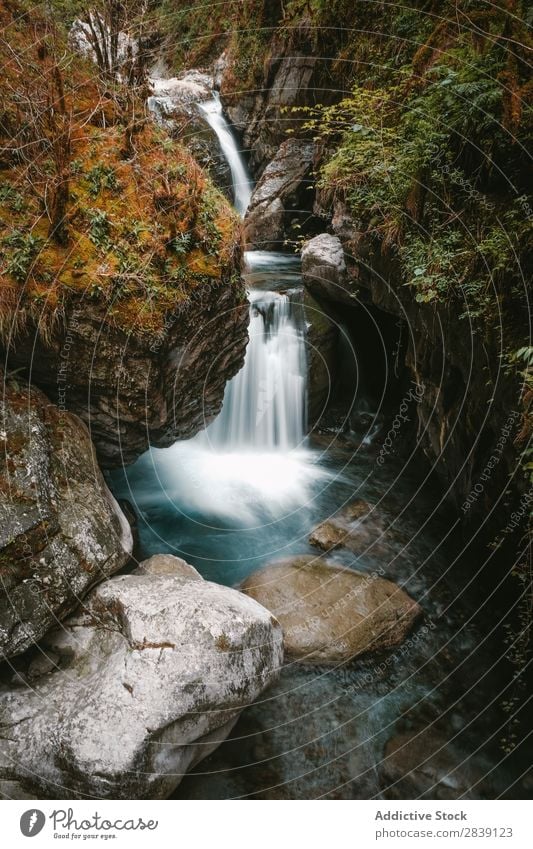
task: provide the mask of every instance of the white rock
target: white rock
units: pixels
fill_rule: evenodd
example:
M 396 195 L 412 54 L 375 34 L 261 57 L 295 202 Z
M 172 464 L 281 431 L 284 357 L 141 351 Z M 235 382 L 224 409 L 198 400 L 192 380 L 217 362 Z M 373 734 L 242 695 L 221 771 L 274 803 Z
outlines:
M 356 297 L 356 292 L 354 288 L 350 288 L 343 248 L 340 239 L 336 236 L 324 233 L 308 241 L 304 246 L 301 253 L 303 283 L 314 295 L 325 297 L 329 299 L 352 303 Z
M 279 624 L 264 607 L 234 590 L 188 576 L 152 574 L 121 575 L 102 584 L 90 594 L 82 612 L 50 635 L 41 647 L 57 663 L 51 672 L 46 664 L 32 669 L 31 688 L 21 678 L 4 686 L 0 699 L 4 736 L 0 743 L 0 779 L 15 782 L 22 792 L 50 798 L 164 798 L 172 792 L 186 772 L 224 740 L 244 707 L 253 702 L 276 677 L 282 662 L 282 636 Z

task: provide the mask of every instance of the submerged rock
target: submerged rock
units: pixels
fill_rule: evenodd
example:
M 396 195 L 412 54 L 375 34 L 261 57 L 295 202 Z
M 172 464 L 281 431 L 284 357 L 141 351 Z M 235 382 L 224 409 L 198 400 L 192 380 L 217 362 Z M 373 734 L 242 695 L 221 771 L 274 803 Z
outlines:
M 390 553 L 388 545 L 387 531 L 382 518 L 374 506 L 362 499 L 356 499 L 341 510 L 315 528 L 309 538 L 311 544 L 327 552 L 339 548 L 344 547 L 358 555 L 367 554 L 376 556 L 380 555 L 385 556 Z
M 176 574 L 157 574 L 164 561 L 151 558 L 139 572 L 107 581 L 91 592 L 81 612 L 48 636 L 38 649 L 50 663 L 20 670 L 15 679 L 4 685 L 0 700 L 4 738 L 0 742 L 0 781 L 9 779 L 21 794 L 36 792 L 40 798 L 81 798 L 85 796 L 116 799 L 165 798 L 179 783 L 185 773 L 224 741 L 243 708 L 252 703 L 277 676 L 283 653 L 281 628 L 266 609 L 237 591 L 198 579 L 193 570 L 187 574 L 178 560 Z M 164 557 L 168 569 L 174 558 Z
M 129 560 L 133 543 L 129 525 L 106 485 L 96 462 L 94 450 L 85 425 L 74 415 L 59 410 L 39 390 L 7 381 L 1 403 L 0 510 L 0 651 L 5 657 L 23 652 L 73 610 L 91 586 L 117 571 Z
M 250 249 L 273 250 L 279 249 L 286 235 L 293 216 L 297 216 L 310 204 L 308 187 L 312 184 L 311 171 L 315 148 L 313 143 L 304 140 L 292 139 L 282 143 L 275 156 L 265 169 L 253 193 L 245 221 L 245 238 Z
M 379 772 L 383 796 L 388 799 L 433 799 L 442 800 L 482 798 L 482 782 L 484 771 L 478 766 L 473 766 L 463 751 L 437 732 L 423 728 L 419 730 L 394 736 L 386 743 L 383 758 L 379 763 Z
M 267 566 L 250 575 L 241 586 L 242 591 L 273 612 L 282 626 L 286 653 L 294 659 L 317 662 L 341 662 L 351 660 L 369 652 L 391 648 L 401 643 L 422 612 L 418 604 L 396 585 L 373 574 L 364 574 L 340 567 L 330 561 L 310 556 L 302 556 L 284 560 Z

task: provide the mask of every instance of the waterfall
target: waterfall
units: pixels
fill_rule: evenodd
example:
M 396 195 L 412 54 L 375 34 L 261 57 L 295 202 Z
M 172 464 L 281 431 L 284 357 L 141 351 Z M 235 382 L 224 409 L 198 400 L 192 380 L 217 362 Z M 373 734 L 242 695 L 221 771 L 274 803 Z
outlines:
M 249 291 L 250 311 L 249 342 L 243 367 L 239 373 L 227 386 L 221 414 L 200 438 L 208 441 L 212 449 L 219 451 L 255 450 L 260 451 L 287 451 L 300 445 L 305 435 L 306 360 L 303 322 L 298 320 L 294 303 L 286 292 L 257 288 L 261 283 L 268 285 L 279 284 L 284 271 L 294 265 L 294 258 L 261 251 L 247 252 L 245 271 L 253 287 Z M 231 169 L 236 209 L 243 215 L 248 207 L 252 191 L 251 182 L 234 136 L 224 117 L 219 96 L 215 95 L 214 99 L 198 104 L 201 113 L 217 135 L 223 153 Z
M 268 451 L 278 450 L 287 451 L 300 445 L 305 436 L 305 374 L 306 368 L 303 329 L 299 324 L 291 298 L 287 293 L 253 290 L 249 292 L 250 310 L 249 343 L 243 368 L 227 387 L 222 413 L 209 428 L 206 435 L 213 448 L 220 450 L 253 449 Z
M 250 304 L 249 341 L 242 370 L 227 384 L 221 413 L 204 431 L 189 441 L 180 441 L 166 449 L 152 449 L 141 465 L 150 467 L 165 495 L 178 508 L 181 518 L 186 517 L 205 534 L 218 534 L 217 528 L 251 529 L 283 519 L 304 506 L 314 485 L 328 476 L 317 466 L 315 454 L 305 446 L 306 422 L 306 376 L 305 331 L 298 259 L 293 256 L 263 251 L 247 251 L 243 270 Z M 244 215 L 251 196 L 251 183 L 234 136 L 223 115 L 220 100 L 216 96 L 210 101 L 199 103 L 198 108 L 217 136 L 232 173 L 236 208 Z
M 232 178 L 235 207 L 241 216 L 244 216 L 249 204 L 252 192 L 252 184 L 242 157 L 239 151 L 233 134 L 223 114 L 222 106 L 219 96 L 215 93 L 213 99 L 198 104 L 199 111 L 217 136 L 222 152 L 226 159 L 230 168 Z

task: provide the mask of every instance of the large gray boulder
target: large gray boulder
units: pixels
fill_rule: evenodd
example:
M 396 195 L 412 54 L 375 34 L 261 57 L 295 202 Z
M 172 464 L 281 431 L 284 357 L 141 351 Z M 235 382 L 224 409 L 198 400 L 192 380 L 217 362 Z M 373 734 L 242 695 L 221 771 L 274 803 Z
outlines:
M 418 604 L 395 584 L 374 574 L 363 574 L 318 557 L 301 556 L 286 559 L 259 569 L 245 580 L 240 589 L 268 609 L 277 617 L 283 630 L 285 648 L 288 655 L 294 659 L 315 662 L 344 662 L 374 651 L 385 650 L 401 644 L 422 612 Z
M 10 781 L 10 795 L 34 793 L 40 798 L 75 798 L 87 796 L 104 799 L 166 798 L 190 768 L 213 751 L 228 735 L 241 711 L 259 697 L 263 690 L 276 679 L 283 655 L 281 627 L 266 609 L 237 591 L 201 580 L 178 560 L 173 575 L 171 557 L 151 562 L 136 574 L 116 577 L 98 586 L 87 599 L 83 610 L 46 638 L 33 662 L 18 670 L 18 676 L 3 685 L 0 701 L 3 738 L 0 742 L 0 781 Z
M 339 238 L 330 234 L 323 233 L 306 242 L 301 253 L 303 282 L 306 287 L 313 295 L 332 301 L 355 305 L 358 293 L 348 278 L 343 248 Z
M 265 169 L 253 193 L 245 220 L 245 238 L 249 249 L 279 250 L 285 238 L 290 235 L 290 227 L 309 206 L 311 201 L 309 188 L 312 184 L 311 172 L 315 149 L 314 144 L 304 140 L 292 139 L 282 143 L 275 156 Z
M 125 565 L 131 555 L 133 542 L 129 525 L 106 485 L 96 462 L 94 451 L 86 426 L 77 417 L 54 406 L 39 390 L 7 380 L 0 403 L 0 443 L 3 448 L 0 457 L 0 653 L 4 657 L 22 653 L 73 610 L 92 585 L 106 578 Z

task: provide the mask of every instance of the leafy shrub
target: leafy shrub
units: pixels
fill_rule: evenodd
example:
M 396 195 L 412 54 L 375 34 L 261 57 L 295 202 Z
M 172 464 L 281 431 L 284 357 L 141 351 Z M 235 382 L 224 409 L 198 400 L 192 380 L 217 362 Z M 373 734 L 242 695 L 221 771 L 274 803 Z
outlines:
M 16 281 L 21 283 L 26 281 L 32 265 L 43 244 L 43 240 L 34 236 L 30 233 L 25 233 L 16 229 L 13 233 L 3 239 L 3 244 L 12 249 L 7 255 L 7 259 L 5 267 L 6 273 L 12 276 Z
M 89 238 L 97 247 L 106 248 L 109 246 L 109 240 L 111 225 L 107 214 L 104 210 L 95 209 L 87 212 L 89 223 Z
M 96 198 L 101 191 L 106 189 L 115 192 L 120 191 L 121 187 L 116 175 L 115 168 L 100 163 L 95 166 L 87 173 L 86 178 L 89 185 L 89 192 L 92 198 Z

